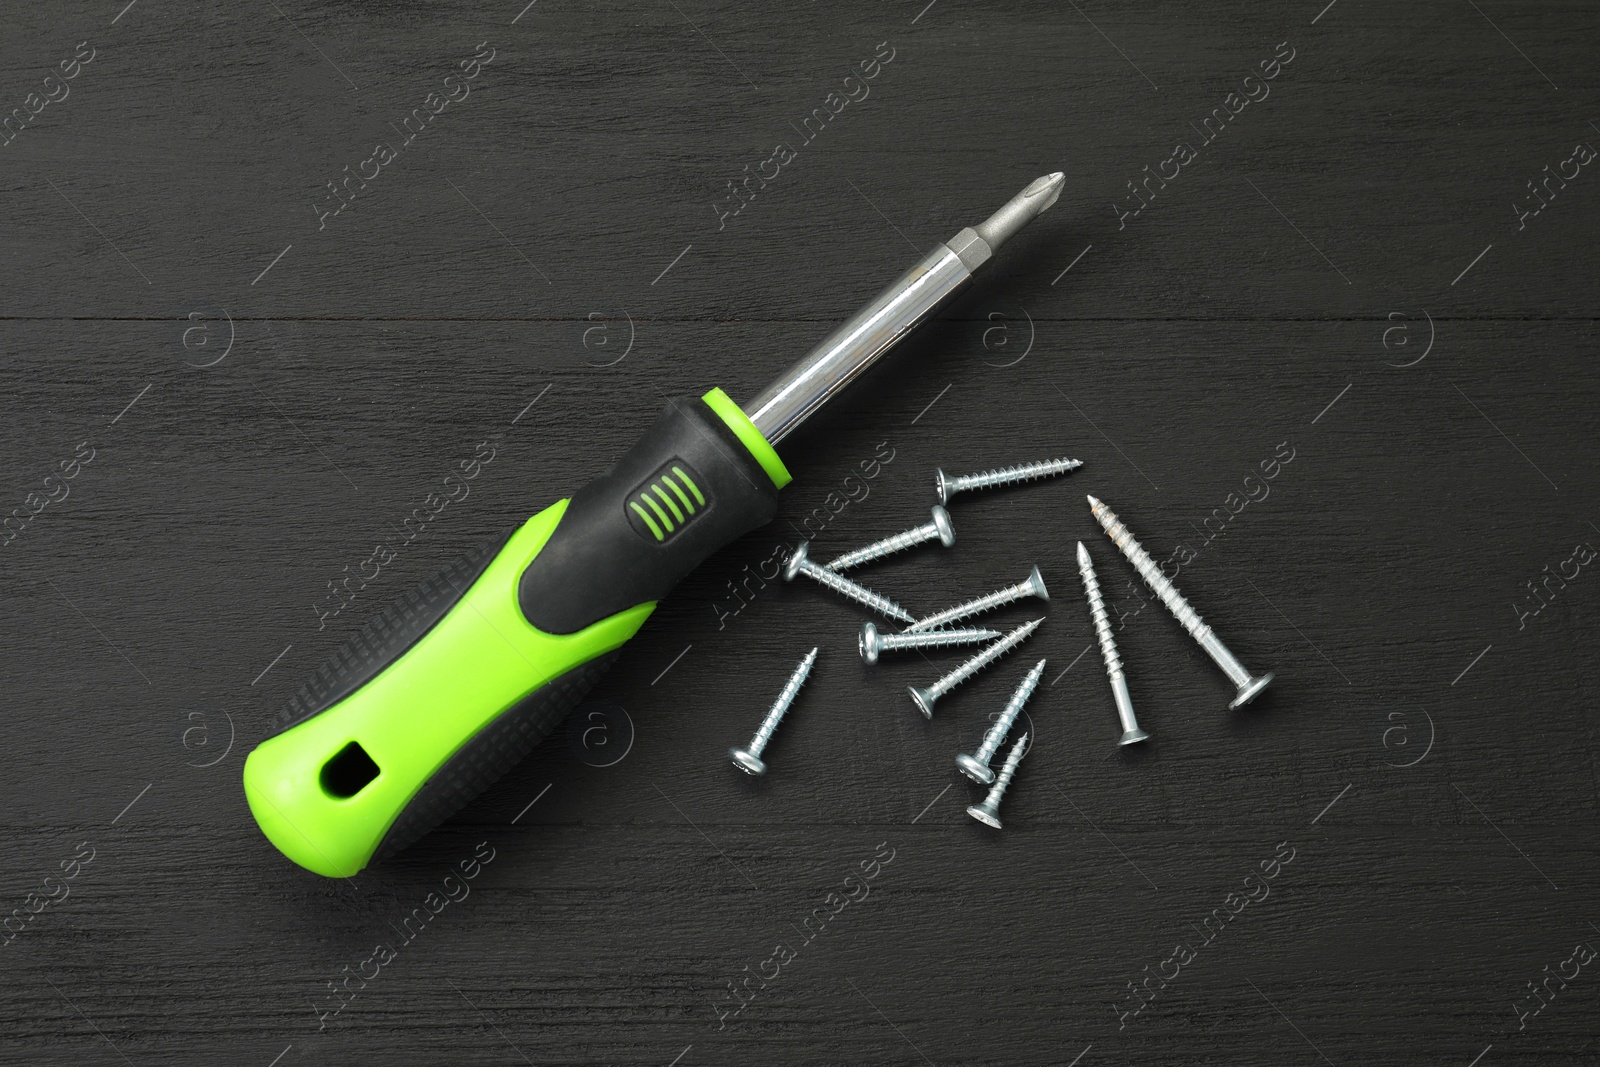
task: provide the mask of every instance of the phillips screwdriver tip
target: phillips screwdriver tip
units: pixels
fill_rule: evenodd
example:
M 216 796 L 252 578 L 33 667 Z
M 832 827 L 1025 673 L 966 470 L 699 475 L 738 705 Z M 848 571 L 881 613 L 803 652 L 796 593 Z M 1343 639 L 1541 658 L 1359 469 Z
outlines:
M 998 251 L 1001 245 L 1029 222 L 1050 208 L 1058 199 L 1065 183 L 1063 172 L 1054 172 L 1036 179 L 983 223 L 973 228 L 988 245 L 991 251 Z

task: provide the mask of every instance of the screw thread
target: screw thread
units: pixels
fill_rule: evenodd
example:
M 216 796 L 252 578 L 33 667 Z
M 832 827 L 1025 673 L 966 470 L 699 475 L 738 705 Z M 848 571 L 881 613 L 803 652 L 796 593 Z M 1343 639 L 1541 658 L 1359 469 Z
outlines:
M 837 572 L 888 556 L 933 539 L 939 535 L 937 525 L 930 522 L 844 554 L 826 564 L 827 569 Z
M 986 733 L 978 750 L 974 755 L 978 762 L 987 764 L 1001 745 L 1033 693 L 1041 677 L 1046 661 L 1041 659 L 1022 681 L 1012 695 L 1003 711 Z
M 1113 680 L 1124 675 L 1124 669 L 1114 639 L 1103 597 L 1092 563 L 1085 552 L 1080 558 L 1080 572 L 1094 625 L 1108 676 Z
M 936 697 L 943 695 L 970 678 L 983 668 L 994 662 L 1021 643 L 1043 622 L 1041 618 L 1019 627 L 934 683 L 930 689 Z
M 1004 636 L 1001 632 L 989 629 L 973 628 L 881 635 L 879 639 L 882 649 L 887 650 L 914 648 L 931 648 L 970 644 Z
M 1013 746 L 985 799 L 985 806 L 997 807 L 1014 776 L 1021 761 L 1029 746 L 1029 735 L 1023 734 Z
M 1098 501 L 1092 511 L 1112 541 L 1132 564 L 1151 589 L 1186 630 L 1198 641 L 1203 641 L 1211 632 L 1210 628 L 1154 562 L 1113 511 Z
M 817 658 L 819 648 L 814 648 L 795 669 L 775 700 L 771 708 L 759 726 L 748 749 L 752 755 L 760 755 L 807 679 Z
M 1257 691 L 1271 678 L 1270 674 L 1258 681 L 1227 648 L 1154 562 L 1111 509 L 1091 496 L 1091 510 L 1109 536 L 1178 621 L 1222 670 L 1241 688 L 1255 683 Z M 1240 698 L 1247 701 L 1253 692 Z
M 1082 465 L 1080 460 L 1063 458 L 1015 465 L 957 477 L 948 481 L 950 495 L 963 491 L 1005 485 L 1042 478 L 1072 470 Z
M 893 601 L 864 587 L 859 584 L 809 560 L 804 560 L 798 569 L 816 581 L 846 597 L 899 622 L 912 623 L 913 617 Z
M 907 628 L 906 632 L 921 632 L 936 629 L 954 621 L 983 613 L 1030 595 L 1032 591 L 1031 583 L 1026 580 L 963 604 L 957 605 L 915 622 Z

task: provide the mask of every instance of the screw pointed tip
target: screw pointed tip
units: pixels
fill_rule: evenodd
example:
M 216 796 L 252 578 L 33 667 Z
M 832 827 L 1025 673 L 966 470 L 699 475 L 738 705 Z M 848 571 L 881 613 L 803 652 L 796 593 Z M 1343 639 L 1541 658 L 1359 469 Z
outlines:
M 1076 553 L 1078 562 L 1081 566 L 1089 566 L 1092 562 L 1088 552 L 1083 542 L 1079 541 L 1077 545 Z
M 1105 506 L 1101 500 L 1092 495 L 1087 495 L 1087 500 L 1092 511 L 1100 509 Z

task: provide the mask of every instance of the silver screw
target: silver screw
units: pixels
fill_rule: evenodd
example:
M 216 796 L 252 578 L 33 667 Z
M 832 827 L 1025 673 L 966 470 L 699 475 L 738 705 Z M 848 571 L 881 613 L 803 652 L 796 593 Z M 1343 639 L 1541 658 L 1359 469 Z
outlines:
M 1101 501 L 1090 495 L 1088 499 L 1093 514 L 1113 541 L 1175 617 L 1239 689 L 1229 709 L 1236 709 L 1251 701 L 1270 683 L 1274 676 L 1271 671 L 1260 677 L 1253 676 L 1220 640 L 1177 590 L 1113 512 Z
M 939 628 L 957 620 L 980 614 L 1028 596 L 1033 596 L 1049 601 L 1049 595 L 1037 566 L 1034 566 L 1026 579 L 1017 584 L 916 621 L 906 628 L 906 633 L 923 632 Z
M 1028 748 L 1029 737 L 1024 733 L 1013 746 L 986 797 L 980 804 L 969 806 L 966 811 L 970 816 L 995 829 L 1002 829 L 1002 824 L 999 815 L 999 804 Z
M 1119 745 L 1128 745 L 1148 739 L 1150 734 L 1141 728 L 1136 719 L 1119 654 L 1115 642 L 1103 598 L 1090 555 L 1083 543 L 1077 544 L 1077 558 L 1092 618 L 1096 631 L 1123 731 Z
M 1047 661 L 1041 659 L 1018 686 L 1000 715 L 987 731 L 977 751 L 972 754 L 962 753 L 955 758 L 958 768 L 971 779 L 979 784 L 988 785 L 994 782 L 996 776 L 989 764 L 1037 686 Z
M 931 521 L 844 554 L 824 565 L 829 569 L 837 572 L 853 568 L 862 564 L 877 560 L 937 538 L 945 548 L 955 545 L 956 538 L 949 515 L 944 507 L 935 504 L 931 511 Z
M 1044 620 L 1040 618 L 1019 627 L 928 687 L 922 688 L 909 685 L 908 690 L 914 702 L 926 717 L 931 719 L 935 701 L 1026 640 Z
M 908 623 L 914 621 L 912 616 L 897 604 L 853 581 L 816 564 L 808 558 L 808 542 L 802 542 L 786 563 L 784 571 L 785 581 L 792 581 L 797 574 L 805 574 L 821 584 L 869 608 L 895 620 Z
M 729 753 L 735 765 L 751 775 L 760 776 L 766 772 L 766 765 L 759 757 L 809 675 L 820 650 L 815 646 L 798 665 L 776 699 L 747 748 L 731 748 Z
M 1082 462 L 1075 459 L 1061 458 L 1012 466 L 969 475 L 953 477 L 947 476 L 941 469 L 936 471 L 936 491 L 942 504 L 947 504 L 952 496 L 959 492 L 1005 485 L 1047 477 L 1070 471 L 1081 466 Z
M 869 665 L 876 664 L 881 652 L 912 648 L 944 647 L 978 643 L 1003 636 L 1000 631 L 988 629 L 961 629 L 937 631 L 922 633 L 882 634 L 874 622 L 863 623 L 858 645 L 862 659 Z

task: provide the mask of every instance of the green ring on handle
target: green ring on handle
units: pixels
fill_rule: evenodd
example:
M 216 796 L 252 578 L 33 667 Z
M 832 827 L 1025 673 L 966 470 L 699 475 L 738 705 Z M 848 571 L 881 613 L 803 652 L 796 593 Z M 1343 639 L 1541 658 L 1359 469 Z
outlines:
M 770 444 L 744 412 L 719 388 L 715 388 L 701 398 L 724 422 L 735 434 L 772 480 L 776 488 L 782 488 L 792 481 L 792 476 Z

